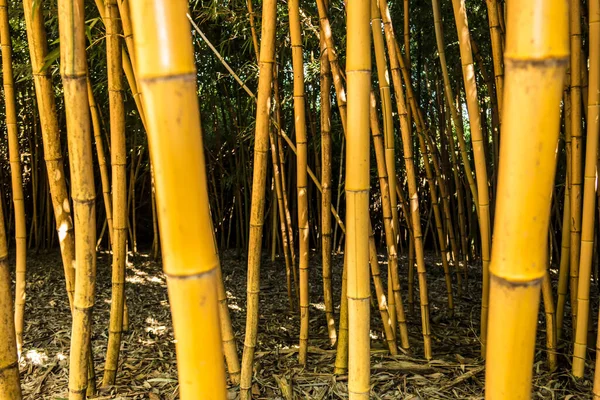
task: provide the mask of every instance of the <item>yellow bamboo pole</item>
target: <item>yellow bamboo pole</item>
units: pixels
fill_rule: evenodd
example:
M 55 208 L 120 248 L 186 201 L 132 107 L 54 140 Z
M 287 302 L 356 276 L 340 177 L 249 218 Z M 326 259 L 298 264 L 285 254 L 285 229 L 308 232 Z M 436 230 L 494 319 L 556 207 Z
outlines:
M 571 126 L 571 172 L 570 209 L 571 213 L 570 274 L 571 304 L 573 327 L 574 334 L 575 332 L 578 310 L 578 295 L 579 265 L 581 241 L 582 207 L 582 166 L 583 162 L 582 119 L 581 90 L 581 22 L 580 0 L 570 0 L 570 44 L 571 48 L 570 57 L 570 105 L 571 114 L 570 118 Z
M 471 139 L 475 164 L 478 197 L 474 198 L 479 205 L 479 222 L 481 242 L 481 250 L 483 277 L 482 304 L 481 309 L 481 332 L 482 354 L 484 357 L 487 339 L 487 329 L 489 289 L 489 271 L 491 240 L 491 233 L 487 169 L 485 153 L 485 145 L 481 129 L 481 116 L 479 107 L 473 62 L 465 0 L 452 0 L 453 7 L 459 42 L 464 84 L 471 131 Z
M 498 111 L 498 115 L 501 119 L 502 113 L 503 86 L 504 77 L 503 54 L 502 34 L 498 14 L 498 0 L 486 0 L 486 3 L 488 15 L 488 22 L 490 33 L 492 49 L 492 56 L 493 66 L 496 88 L 496 94 Z
M 196 72 L 190 26 L 186 19 L 187 1 L 157 0 L 151 1 L 135 0 L 130 3 L 137 63 L 136 68 L 143 93 L 144 109 L 148 111 L 148 131 L 150 154 L 155 176 L 157 205 L 164 269 L 167 279 L 176 343 L 180 392 L 181 399 L 226 399 L 225 377 L 219 320 L 218 296 L 219 262 L 209 207 L 207 182 L 196 87 Z M 172 136 L 174 130 L 180 134 Z
M 506 75 L 500 166 L 496 212 L 496 227 L 492 260 L 488 348 L 486 367 L 486 399 L 530 399 L 532 371 L 540 292 L 548 260 L 547 247 L 552 189 L 556 164 L 556 151 L 559 129 L 559 109 L 565 70 L 568 60 L 567 2 L 561 0 L 537 0 L 515 3 L 509 7 L 507 41 L 505 57 Z
M 299 246 L 300 320 L 299 364 L 305 365 L 306 361 L 308 346 L 309 318 L 309 290 L 308 286 L 309 238 L 307 177 L 307 162 L 308 152 L 306 128 L 303 51 L 299 7 L 299 0 L 290 0 L 288 3 L 290 36 L 292 49 L 293 75 L 294 118 L 295 124 L 297 159 L 297 179 Z
M 60 45 L 61 55 L 61 74 L 64 88 L 67 119 L 67 131 L 71 179 L 71 189 L 75 216 L 76 272 L 71 343 L 69 381 L 69 400 L 85 399 L 88 386 L 88 368 L 90 359 L 91 316 L 95 298 L 96 251 L 95 188 L 94 182 L 90 121 L 87 93 L 87 66 L 85 42 L 84 4 L 82 0 L 59 0 L 58 5 Z
M 0 207 L 0 321 L 2 325 L 2 329 L 0 329 L 0 398 L 10 400 L 20 400 L 22 397 L 20 383 L 18 356 L 16 342 L 16 335 L 14 327 L 13 301 L 11 295 L 11 278 L 10 269 L 8 261 L 8 250 L 4 218 L 2 207 Z
M 101 183 L 105 208 L 110 242 L 112 245 L 113 239 L 113 227 L 112 204 L 110 193 L 110 185 L 108 175 L 108 170 L 106 160 L 100 125 L 100 119 L 91 84 L 91 82 L 88 75 L 87 80 L 88 99 L 94 135 L 95 144 L 101 179 Z
M 441 66 L 444 85 L 444 93 L 456 131 L 460 151 L 464 169 L 471 193 L 473 199 L 478 199 L 478 192 L 470 162 L 467 153 L 467 148 L 464 136 L 464 128 L 461 117 L 454 101 L 454 96 L 449 77 L 445 53 L 445 46 L 443 38 L 443 30 L 440 11 L 439 0 L 432 0 L 432 4 L 437 48 Z M 479 203 L 475 200 L 475 206 L 479 216 Z
M 399 327 L 402 349 L 409 350 L 408 333 L 401 294 L 398 269 L 398 259 L 395 230 L 393 228 L 393 220 L 391 208 L 389 178 L 384 152 L 384 140 L 382 137 L 377 116 L 376 101 L 374 93 L 371 93 L 370 108 L 370 122 L 376 156 L 377 167 L 380 186 L 386 244 L 388 251 L 388 274 L 391 280 L 388 280 L 388 286 L 391 281 L 392 295 L 395 299 L 396 309 L 393 311 L 398 311 L 397 320 Z M 370 2 L 377 8 L 376 1 Z M 392 320 L 391 325 L 395 327 Z
M 346 180 L 345 190 L 346 194 L 347 248 L 347 286 L 349 341 L 348 348 L 348 389 L 349 399 L 369 399 L 370 387 L 370 296 L 369 273 L 369 245 L 368 230 L 370 225 L 369 210 L 370 174 L 370 152 L 369 141 L 370 117 L 371 63 L 370 0 L 348 2 L 347 11 L 347 60 L 346 64 L 348 91 L 348 118 L 347 131 Z
M 34 7 L 30 0 L 23 0 L 24 15 L 30 53 L 30 58 L 35 86 L 37 103 L 38 105 L 45 161 L 51 197 L 55 218 L 65 275 L 66 287 L 70 303 L 72 306 L 75 280 L 75 249 L 73 225 L 71 214 L 71 209 L 67 192 L 56 109 L 52 81 L 48 70 L 42 70 L 48 51 L 42 11 L 42 7 Z
M 576 333 L 573 352 L 573 375 L 580 378 L 584 375 L 588 331 L 590 282 L 594 247 L 594 232 L 596 209 L 596 175 L 600 109 L 600 0 L 589 0 L 589 25 L 590 39 L 589 43 L 590 57 L 587 128 L 583 204 L 583 222 L 581 232 L 581 247 L 578 288 Z
M 563 95 L 563 111 L 565 131 L 566 174 L 565 179 L 565 185 L 561 240 L 561 252 L 559 270 L 559 277 L 557 293 L 557 306 L 556 310 L 557 318 L 557 341 L 561 341 L 563 329 L 564 311 L 570 279 L 570 238 L 571 230 L 570 226 L 571 222 L 570 199 L 571 179 L 570 175 L 571 167 L 571 136 L 570 113 L 570 73 L 568 67 L 567 70 Z
M 333 308 L 333 297 L 331 281 L 332 224 L 331 220 L 331 216 L 328 211 L 331 207 L 331 199 L 332 161 L 331 157 L 332 149 L 331 126 L 331 87 L 332 83 L 331 70 L 327 53 L 327 47 L 323 34 L 320 37 L 320 49 L 321 53 L 320 62 L 320 91 L 321 113 L 320 117 L 321 129 L 321 181 L 322 185 L 321 208 L 321 219 L 322 251 L 324 300 L 328 332 L 330 342 L 333 346 L 337 339 Z M 327 10 L 328 4 L 328 0 L 324 4 Z
M 431 337 L 429 315 L 429 307 L 426 274 L 426 268 L 424 260 L 423 241 L 420 216 L 417 181 L 413 155 L 411 131 L 407 119 L 407 108 L 405 103 L 398 61 L 401 56 L 397 52 L 397 45 L 391 21 L 387 0 L 379 0 L 379 6 L 383 21 L 387 46 L 390 59 L 393 82 L 396 93 L 396 100 L 400 122 L 404 154 L 403 153 L 406 168 L 409 192 L 413 234 L 420 291 L 420 299 L 422 330 L 424 341 L 424 353 L 426 359 L 431 359 Z
M 393 239 L 397 244 L 398 240 L 399 220 L 398 221 L 396 186 L 396 175 L 395 138 L 393 126 L 391 91 L 387 66 L 387 60 L 385 54 L 385 46 L 382 32 L 381 17 L 378 5 L 376 0 L 371 0 L 371 22 L 373 34 L 373 40 L 380 94 L 383 119 L 383 128 L 384 134 L 386 175 L 394 179 L 388 179 L 389 183 L 389 194 L 392 217 L 391 223 Z M 396 294 L 393 293 L 394 283 L 394 274 L 388 272 L 388 295 L 392 321 L 392 326 L 396 329 L 397 318 L 396 311 Z
M 113 258 L 112 263 L 112 290 L 109 332 L 103 382 L 104 386 L 114 385 L 116 378 L 122 333 L 123 329 L 125 278 L 127 229 L 127 184 L 125 126 L 125 120 L 123 96 L 121 45 L 119 34 L 119 12 L 116 0 L 106 0 L 106 17 L 105 21 L 106 29 L 107 63 L 110 116 L 111 155 L 112 177 L 113 230 L 112 237 Z
M 250 391 L 252 382 L 254 354 L 257 340 L 258 320 L 258 296 L 260 288 L 260 277 L 261 249 L 264 214 L 264 197 L 266 182 L 266 169 L 268 153 L 269 127 L 269 111 L 275 54 L 276 4 L 276 0 L 265 0 L 263 4 L 262 17 L 262 41 L 260 50 L 256 129 L 255 133 L 253 178 L 248 259 L 247 308 L 246 329 L 241 374 L 240 393 L 242 400 L 250 399 L 251 395 Z
M 15 220 L 16 262 L 15 313 L 14 312 L 17 349 L 20 355 L 23 344 L 24 315 L 26 296 L 26 255 L 27 251 L 26 230 L 26 221 L 20 158 L 14 83 L 13 77 L 12 56 L 8 11 L 8 5 L 6 0 L 0 0 L 0 46 L 2 54 L 3 86 L 4 91 L 6 122 L 8 141 L 8 147 L 11 175 L 12 198 L 14 206 Z

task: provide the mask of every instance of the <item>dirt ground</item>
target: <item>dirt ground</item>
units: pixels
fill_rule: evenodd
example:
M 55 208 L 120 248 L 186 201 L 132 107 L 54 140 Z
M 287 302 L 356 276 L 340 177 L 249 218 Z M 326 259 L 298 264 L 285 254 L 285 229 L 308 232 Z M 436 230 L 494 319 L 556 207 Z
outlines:
M 408 318 L 411 353 L 392 357 L 386 352 L 379 313 L 374 307 L 371 312 L 372 348 L 372 399 L 484 399 L 484 364 L 479 354 L 480 274 L 477 265 L 470 265 L 468 287 L 462 297 L 455 299 L 455 316 L 448 315 L 443 271 L 435 254 L 429 254 L 427 262 L 430 295 L 433 359 L 430 363 L 423 359 L 421 327 L 418 304 Z M 314 252 L 311 256 L 310 322 L 309 357 L 305 369 L 297 363 L 299 319 L 297 312 L 290 312 L 285 283 L 285 265 L 283 258 L 263 260 L 260 300 L 260 319 L 253 391 L 256 399 L 284 399 L 281 388 L 293 387 L 293 399 L 347 399 L 347 376 L 333 376 L 335 349 L 329 345 L 324 314 L 319 255 Z M 116 387 L 99 390 L 96 399 L 132 399 L 169 400 L 178 398 L 175 352 L 166 286 L 160 263 L 151 260 L 147 254 L 129 257 L 126 294 L 129 311 L 129 330 L 124 336 Z M 49 254 L 31 254 L 28 263 L 28 277 L 25 340 L 21 371 L 25 400 L 66 399 L 71 325 L 59 251 Z M 564 343 L 559 343 L 559 370 L 551 374 L 547 371 L 545 345 L 545 317 L 540 313 L 532 398 L 553 399 L 590 399 L 593 361 L 588 361 L 586 380 L 578 381 L 569 374 L 570 364 L 564 354 L 571 352 Z M 93 347 L 97 380 L 101 381 L 107 340 L 110 302 L 110 254 L 100 252 L 98 256 L 97 297 L 94 312 Z M 236 257 L 235 252 L 227 252 L 221 256 L 231 314 L 241 359 L 245 321 L 246 259 Z M 343 256 L 334 255 L 334 297 L 338 306 Z M 406 259 L 401 262 L 402 289 L 406 305 Z M 238 388 L 229 387 L 229 399 L 238 398 Z M 385 283 L 385 258 L 380 260 Z M 415 295 L 418 302 L 418 284 Z

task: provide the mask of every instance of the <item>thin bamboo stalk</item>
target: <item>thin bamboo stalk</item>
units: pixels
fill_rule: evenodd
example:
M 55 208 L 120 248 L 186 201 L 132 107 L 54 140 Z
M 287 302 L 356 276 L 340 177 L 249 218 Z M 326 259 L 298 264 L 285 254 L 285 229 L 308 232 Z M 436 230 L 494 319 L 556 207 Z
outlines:
M 487 327 L 489 296 L 489 271 L 491 240 L 491 232 L 487 169 L 485 153 L 485 146 L 481 129 L 480 111 L 478 101 L 471 46 L 465 0 L 452 0 L 453 7 L 459 42 L 463 75 L 471 132 L 471 138 L 477 178 L 477 195 L 476 199 L 479 206 L 479 222 L 481 242 L 481 250 L 483 277 L 481 316 L 481 329 L 482 355 L 485 356 L 487 339 Z
M 0 372 L 0 398 L 10 400 L 21 400 L 22 397 L 20 383 L 19 366 L 14 323 L 13 302 L 11 292 L 11 277 L 8 259 L 8 251 L 4 218 L 2 207 L 0 207 L 0 322 L 4 328 L 0 330 Z
M 320 36 L 320 95 L 321 113 L 320 117 L 321 133 L 321 182 L 322 186 L 321 209 L 322 260 L 324 300 L 328 332 L 330 342 L 333 346 L 337 340 L 337 336 L 334 317 L 333 298 L 331 279 L 332 274 L 331 263 L 332 241 L 332 231 L 331 214 L 327 211 L 331 208 L 332 154 L 331 121 L 331 87 L 332 83 L 331 70 L 327 53 L 327 46 L 323 35 Z M 325 1 L 325 7 L 328 8 L 328 1 Z
M 251 395 L 250 391 L 251 387 L 254 355 L 257 340 L 258 320 L 258 297 L 260 289 L 260 278 L 261 248 L 264 214 L 264 196 L 266 181 L 266 172 L 269 130 L 269 106 L 271 95 L 271 86 L 273 78 L 273 68 L 275 58 L 276 0 L 267 0 L 263 2 L 262 19 L 262 43 L 260 51 L 257 111 L 254 151 L 254 168 L 253 172 L 249 250 L 248 255 L 247 307 L 246 330 L 241 374 L 240 393 L 242 400 L 250 399 Z
M 105 18 L 107 53 L 107 64 L 110 118 L 112 188 L 113 211 L 112 242 L 113 255 L 112 262 L 112 285 L 111 306 L 108 341 L 103 381 L 103 386 L 115 385 L 123 327 L 125 296 L 125 281 L 127 253 L 126 249 L 127 235 L 127 175 L 126 166 L 127 162 L 125 132 L 125 119 L 123 95 L 121 48 L 119 22 L 120 17 L 116 0 L 106 0 L 106 14 Z
M 3 86 L 4 91 L 6 122 L 8 141 L 8 147 L 11 175 L 12 200 L 14 205 L 15 221 L 16 263 L 15 304 L 14 323 L 16 331 L 16 339 L 18 354 L 21 354 L 23 343 L 23 335 L 26 294 L 26 269 L 27 243 L 26 238 L 27 232 L 20 156 L 15 95 L 12 62 L 12 49 L 9 26 L 8 5 L 6 0 L 0 0 L 0 46 L 2 54 Z
M 304 77 L 304 68 L 302 38 L 299 9 L 299 0 L 290 0 L 288 3 L 290 36 L 291 40 L 293 69 L 294 75 L 293 81 L 294 111 L 297 157 L 297 184 L 298 206 L 299 255 L 300 300 L 299 304 L 300 316 L 299 364 L 306 365 L 308 346 L 309 318 L 309 289 L 308 285 L 309 249 L 309 234 L 307 178 L 307 165 L 308 151 L 306 127 Z
M 589 1 L 590 60 L 588 100 L 588 113 L 586 139 L 586 150 L 583 201 L 583 222 L 581 232 L 581 246 L 577 300 L 577 316 L 576 333 L 573 351 L 573 375 L 580 378 L 584 376 L 585 362 L 587 348 L 590 299 L 590 282 L 594 249 L 594 229 L 595 225 L 597 156 L 600 125 L 599 121 L 600 115 L 600 8 L 598 0 Z

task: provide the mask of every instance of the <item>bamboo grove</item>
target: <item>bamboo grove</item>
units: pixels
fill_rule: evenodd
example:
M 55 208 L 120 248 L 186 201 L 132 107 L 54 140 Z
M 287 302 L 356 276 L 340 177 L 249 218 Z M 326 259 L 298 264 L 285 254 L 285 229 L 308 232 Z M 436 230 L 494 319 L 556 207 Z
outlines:
M 191 0 L 0 0 L 0 41 L 3 93 L 0 118 L 0 399 L 25 399 L 26 354 L 32 343 L 32 274 L 28 269 L 40 254 L 60 254 L 61 266 L 45 265 L 45 274 L 60 275 L 61 287 L 52 289 L 68 313 L 68 382 L 59 392 L 70 400 L 92 398 L 116 385 L 129 385 L 123 378 L 131 310 L 140 299 L 126 294 L 132 269 L 145 257 L 160 263 L 166 283 L 177 370 L 178 399 L 265 398 L 257 374 L 265 353 L 290 354 L 301 374 L 313 370 L 343 382 L 345 399 L 374 399 L 374 358 L 383 354 L 391 360 L 417 360 L 432 369 L 453 351 L 440 348 L 441 337 L 469 323 L 480 368 L 459 377 L 454 386 L 484 371 L 481 396 L 492 399 L 531 399 L 535 374 L 566 375 L 591 398 L 600 398 L 599 270 L 600 0 L 428 0 Z M 265 302 L 272 301 L 265 281 L 273 271 L 282 271 L 276 289 L 284 294 L 288 318 L 295 322 L 286 342 L 267 349 L 270 328 L 263 323 Z M 240 316 L 232 301 L 232 261 L 242 266 L 245 291 Z M 110 259 L 110 276 L 102 276 L 96 262 L 105 253 Z M 109 321 L 93 317 L 103 303 L 109 304 Z M 294 399 L 291 389 L 277 377 L 282 398 Z M 104 281 L 111 288 L 108 299 L 97 295 Z M 332 354 L 326 368 L 314 354 Z M 398 395 L 402 397 L 412 389 L 406 380 Z

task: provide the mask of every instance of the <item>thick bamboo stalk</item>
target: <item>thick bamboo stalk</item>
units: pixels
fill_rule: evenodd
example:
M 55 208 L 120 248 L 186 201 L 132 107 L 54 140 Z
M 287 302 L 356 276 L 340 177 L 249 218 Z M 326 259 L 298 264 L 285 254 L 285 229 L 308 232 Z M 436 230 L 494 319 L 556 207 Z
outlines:
M 481 250 L 483 277 L 482 304 L 481 309 L 481 330 L 482 353 L 484 357 L 487 339 L 487 329 L 489 289 L 489 270 L 491 239 L 491 232 L 487 169 L 485 151 L 485 146 L 481 129 L 480 111 L 479 107 L 473 62 L 465 0 L 452 0 L 453 7 L 459 42 L 463 75 L 471 132 L 471 137 L 476 173 L 477 193 L 478 197 L 474 198 L 479 205 L 479 222 L 481 242 Z
M 160 0 L 151 1 L 136 0 L 131 2 L 132 19 L 137 62 L 136 69 L 144 96 L 144 109 L 148 111 L 148 134 L 151 159 L 155 175 L 158 217 L 163 255 L 163 265 L 167 280 L 176 341 L 180 395 L 182 400 L 203 398 L 226 399 L 226 392 L 218 304 L 219 262 L 209 205 L 207 181 L 196 86 L 196 72 L 190 26 L 186 19 L 188 2 Z M 180 134 L 172 136 L 173 128 Z
M 84 5 L 82 0 L 60 0 L 58 4 L 59 26 L 61 58 L 61 76 L 63 81 L 67 119 L 67 131 L 71 180 L 71 188 L 75 220 L 76 264 L 76 272 L 70 358 L 69 385 L 69 400 L 85 399 L 88 386 L 88 369 L 90 361 L 90 341 L 92 317 L 92 310 L 95 300 L 96 250 L 95 186 L 94 181 L 90 121 L 87 84 L 87 67 L 85 41 Z
M 369 120 L 371 79 L 370 0 L 350 1 L 347 8 L 347 61 L 346 66 L 348 90 L 348 115 L 347 130 L 346 181 L 345 190 L 346 194 L 347 248 L 347 287 L 349 340 L 348 347 L 348 391 L 350 399 L 369 399 L 370 385 L 370 302 L 368 234 L 369 220 L 370 159 L 369 142 Z
M 396 43 L 388 6 L 386 0 L 380 0 L 379 5 L 384 25 L 385 35 L 390 59 L 393 82 L 396 93 L 396 100 L 400 122 L 404 154 L 408 184 L 412 222 L 413 236 L 415 244 L 415 251 L 420 290 L 420 299 L 422 330 L 424 341 L 424 351 L 426 359 L 431 359 L 431 340 L 427 283 L 423 247 L 423 237 L 421 231 L 421 225 L 417 182 L 413 155 L 411 131 L 407 120 L 407 108 L 405 103 L 398 61 L 401 56 L 397 54 Z
M 258 297 L 260 289 L 260 277 L 261 249 L 264 213 L 264 199 L 266 180 L 266 171 L 269 134 L 269 106 L 271 95 L 271 86 L 273 78 L 273 67 L 275 60 L 276 0 L 265 0 L 263 4 L 261 44 L 259 66 L 259 76 L 256 125 L 254 148 L 254 161 L 250 223 L 250 235 L 248 257 L 247 301 L 247 309 L 246 328 L 241 376 L 240 393 L 242 400 L 250 399 L 251 395 L 250 391 L 252 382 L 254 354 L 257 340 L 258 320 Z
M 26 236 L 27 232 L 20 157 L 14 82 L 13 78 L 12 57 L 12 49 L 9 26 L 8 5 L 6 0 L 0 0 L 0 46 L 2 54 L 3 86 L 4 91 L 6 122 L 8 141 L 8 147 L 11 175 L 12 200 L 14 205 L 15 221 L 16 263 L 15 311 L 14 318 L 15 318 L 16 340 L 19 355 L 22 351 L 23 341 L 24 316 L 26 296 L 26 261 L 27 245 Z
M 577 322 L 578 304 L 579 258 L 580 260 L 582 213 L 582 179 L 583 151 L 582 128 L 581 81 L 581 23 L 580 0 L 570 0 L 570 44 L 571 48 L 570 57 L 570 107 L 571 113 L 570 117 L 571 133 L 571 169 L 570 174 L 571 180 L 570 197 L 571 224 L 570 263 L 570 286 L 573 329 L 574 335 Z
M 299 0 L 290 0 L 288 3 L 290 36 L 292 49 L 293 75 L 294 118 L 295 124 L 297 159 L 298 228 L 299 232 L 299 264 L 300 298 L 299 306 L 300 310 L 300 324 L 299 363 L 305 366 L 308 348 L 309 316 L 309 290 L 308 286 L 309 242 L 308 199 L 307 183 L 307 164 L 308 152 L 306 127 L 303 50 L 299 8 Z
M 321 112 L 320 116 L 321 136 L 321 182 L 322 186 L 321 207 L 322 265 L 324 301 L 327 322 L 328 334 L 331 344 L 334 345 L 337 339 L 337 335 L 335 325 L 333 306 L 333 297 L 331 280 L 332 268 L 331 270 L 332 232 L 331 214 L 327 211 L 331 208 L 332 156 L 331 117 L 331 87 L 332 83 L 331 72 L 327 51 L 327 46 L 323 35 L 320 36 L 320 96 Z M 328 7 L 328 1 L 325 1 L 325 7 Z
M 3 328 L 0 331 L 0 372 L 0 398 L 10 400 L 19 400 L 22 398 L 20 385 L 19 366 L 14 325 L 13 300 L 11 294 L 11 277 L 8 260 L 8 251 L 4 219 L 2 207 L 0 207 L 0 323 Z
M 127 175 L 126 166 L 127 162 L 125 134 L 125 119 L 123 95 L 121 48 L 119 22 L 119 12 L 116 0 L 106 0 L 106 15 L 105 19 L 106 31 L 108 83 L 110 114 L 111 157 L 112 183 L 113 224 L 112 243 L 113 254 L 112 261 L 112 291 L 108 341 L 103 381 L 104 386 L 115 385 L 123 327 L 125 281 L 127 253 L 126 249 L 127 235 Z
M 559 108 L 565 70 L 568 60 L 567 2 L 560 0 L 537 0 L 515 4 L 509 7 L 507 41 L 505 57 L 506 74 L 501 153 L 496 214 L 496 226 L 492 258 L 489 327 L 486 369 L 486 398 L 531 399 L 532 371 L 540 292 L 547 266 L 548 256 L 547 250 L 552 191 L 556 166 L 556 152 L 559 130 Z
M 576 333 L 573 351 L 573 375 L 580 378 L 584 376 L 585 361 L 587 349 L 589 312 L 590 302 L 590 282 L 594 249 L 594 233 L 596 210 L 596 175 L 600 111 L 600 0 L 589 0 L 590 60 L 588 100 L 588 113 L 586 139 L 586 149 L 583 202 L 583 222 L 581 232 L 581 246 L 577 300 L 577 316 Z

